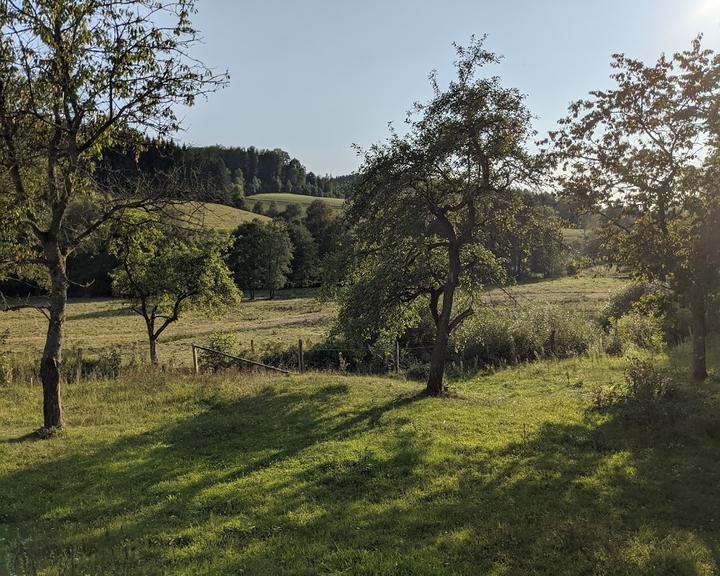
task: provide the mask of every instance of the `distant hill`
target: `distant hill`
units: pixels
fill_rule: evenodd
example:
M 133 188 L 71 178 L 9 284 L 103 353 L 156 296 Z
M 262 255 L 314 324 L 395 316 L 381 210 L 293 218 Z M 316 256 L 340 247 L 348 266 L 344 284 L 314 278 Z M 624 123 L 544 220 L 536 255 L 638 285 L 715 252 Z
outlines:
M 265 212 L 273 202 L 280 212 L 284 211 L 288 205 L 293 204 L 300 206 L 303 210 L 314 201 L 319 200 L 325 203 L 335 210 L 340 211 L 344 204 L 344 199 L 340 198 L 319 197 L 288 193 L 263 193 L 245 197 L 245 206 L 251 208 L 256 204 L 260 204 Z
M 206 228 L 230 232 L 234 230 L 241 224 L 255 219 L 259 219 L 265 221 L 270 221 L 268 217 L 255 214 L 251 212 L 220 204 L 195 202 L 182 205 L 183 219 L 188 221 L 191 224 Z

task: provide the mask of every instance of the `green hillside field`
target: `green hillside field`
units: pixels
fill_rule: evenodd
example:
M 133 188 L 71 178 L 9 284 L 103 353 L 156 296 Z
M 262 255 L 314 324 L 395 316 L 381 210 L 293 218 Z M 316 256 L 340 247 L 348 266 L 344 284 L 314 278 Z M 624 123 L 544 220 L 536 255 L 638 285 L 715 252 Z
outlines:
M 195 226 L 230 232 L 234 230 L 241 224 L 255 219 L 259 219 L 265 221 L 269 221 L 269 218 L 244 210 L 225 205 L 210 203 L 193 202 L 174 206 L 178 207 L 182 215 L 181 220 Z
M 283 211 L 288 205 L 292 204 L 299 205 L 303 210 L 314 201 L 319 200 L 325 203 L 332 208 L 338 211 L 342 209 L 345 201 L 341 198 L 328 198 L 286 193 L 264 193 L 245 197 L 245 205 L 250 208 L 257 203 L 261 204 L 264 210 L 267 210 L 273 201 L 279 210 Z

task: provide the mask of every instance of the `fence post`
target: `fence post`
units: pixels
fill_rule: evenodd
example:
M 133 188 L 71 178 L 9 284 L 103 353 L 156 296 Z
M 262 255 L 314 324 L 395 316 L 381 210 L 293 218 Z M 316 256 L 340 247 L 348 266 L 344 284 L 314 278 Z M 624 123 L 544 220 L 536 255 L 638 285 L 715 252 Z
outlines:
M 254 344 L 254 340 L 252 339 L 251 338 L 250 343 L 251 352 L 254 354 L 255 350 Z
M 298 339 L 298 349 L 299 369 L 300 373 L 304 373 L 304 359 L 303 344 L 302 339 Z
M 199 374 L 199 367 L 198 360 L 197 349 L 193 343 L 192 348 L 192 354 L 193 364 L 194 374 L 197 375 Z
M 395 367 L 396 373 L 400 374 L 400 346 L 399 341 L 396 341 L 395 360 Z

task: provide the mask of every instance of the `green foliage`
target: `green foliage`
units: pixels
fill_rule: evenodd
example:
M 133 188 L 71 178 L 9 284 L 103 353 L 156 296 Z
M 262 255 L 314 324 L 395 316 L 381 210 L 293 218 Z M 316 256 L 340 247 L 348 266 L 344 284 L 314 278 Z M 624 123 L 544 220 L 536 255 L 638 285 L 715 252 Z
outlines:
M 663 318 L 655 315 L 647 315 L 636 312 L 631 312 L 611 321 L 608 331 L 608 341 L 606 345 L 607 352 L 613 354 L 622 354 L 637 349 L 658 352 L 663 350 L 666 345 L 663 330 Z
M 221 235 L 204 232 L 183 232 L 174 229 L 168 230 L 158 223 L 136 214 L 116 229 L 111 245 L 111 250 L 121 264 L 112 273 L 114 293 L 127 300 L 131 310 L 144 318 L 147 326 L 151 349 L 151 362 L 156 363 L 154 343 L 163 331 L 190 309 L 198 309 L 215 314 L 227 306 L 237 303 L 240 297 L 222 257 L 229 244 L 229 239 Z
M 496 366 L 538 360 L 544 358 L 565 358 L 595 351 L 602 351 L 602 334 L 587 313 L 558 306 L 529 305 L 520 307 L 512 306 L 484 309 L 460 327 L 451 340 L 456 357 L 469 364 L 477 362 L 478 366 Z
M 266 223 L 254 220 L 238 227 L 234 233 L 232 246 L 227 259 L 238 287 L 249 292 L 253 300 L 257 289 L 267 289 L 272 299 L 277 291 L 285 285 L 290 272 L 293 253 L 293 247 L 287 226 L 284 222 L 276 220 Z
M 238 361 L 232 359 L 218 354 L 214 354 L 203 350 L 198 350 L 198 359 L 201 370 L 206 371 L 214 372 L 236 366 L 238 366 Z M 220 352 L 231 355 L 238 355 L 238 340 L 236 334 L 232 333 L 213 332 L 209 337 L 206 346 L 211 349 Z

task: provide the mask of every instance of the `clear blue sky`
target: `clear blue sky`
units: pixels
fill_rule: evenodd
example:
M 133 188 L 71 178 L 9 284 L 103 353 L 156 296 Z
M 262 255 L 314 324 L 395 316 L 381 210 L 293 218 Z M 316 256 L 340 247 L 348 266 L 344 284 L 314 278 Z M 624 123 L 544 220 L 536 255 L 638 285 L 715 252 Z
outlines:
M 610 54 L 620 52 L 651 61 L 661 53 L 686 48 L 694 36 L 703 31 L 706 46 L 720 50 L 720 0 L 348 0 L 199 0 L 195 21 L 205 40 L 195 53 L 213 68 L 230 70 L 231 86 L 184 112 L 186 131 L 178 139 L 196 145 L 250 146 L 285 149 L 316 173 L 349 174 L 359 163 L 351 144 L 366 146 L 386 138 L 389 120 L 399 124 L 413 101 L 430 96 L 427 74 L 436 68 L 443 83 L 452 77 L 453 41 L 465 44 L 472 34 L 488 34 L 487 47 L 505 56 L 503 62 L 494 69 L 507 85 L 517 87 L 528 95 L 527 104 L 537 117 L 536 128 L 543 134 L 563 115 L 569 102 L 608 84 Z

